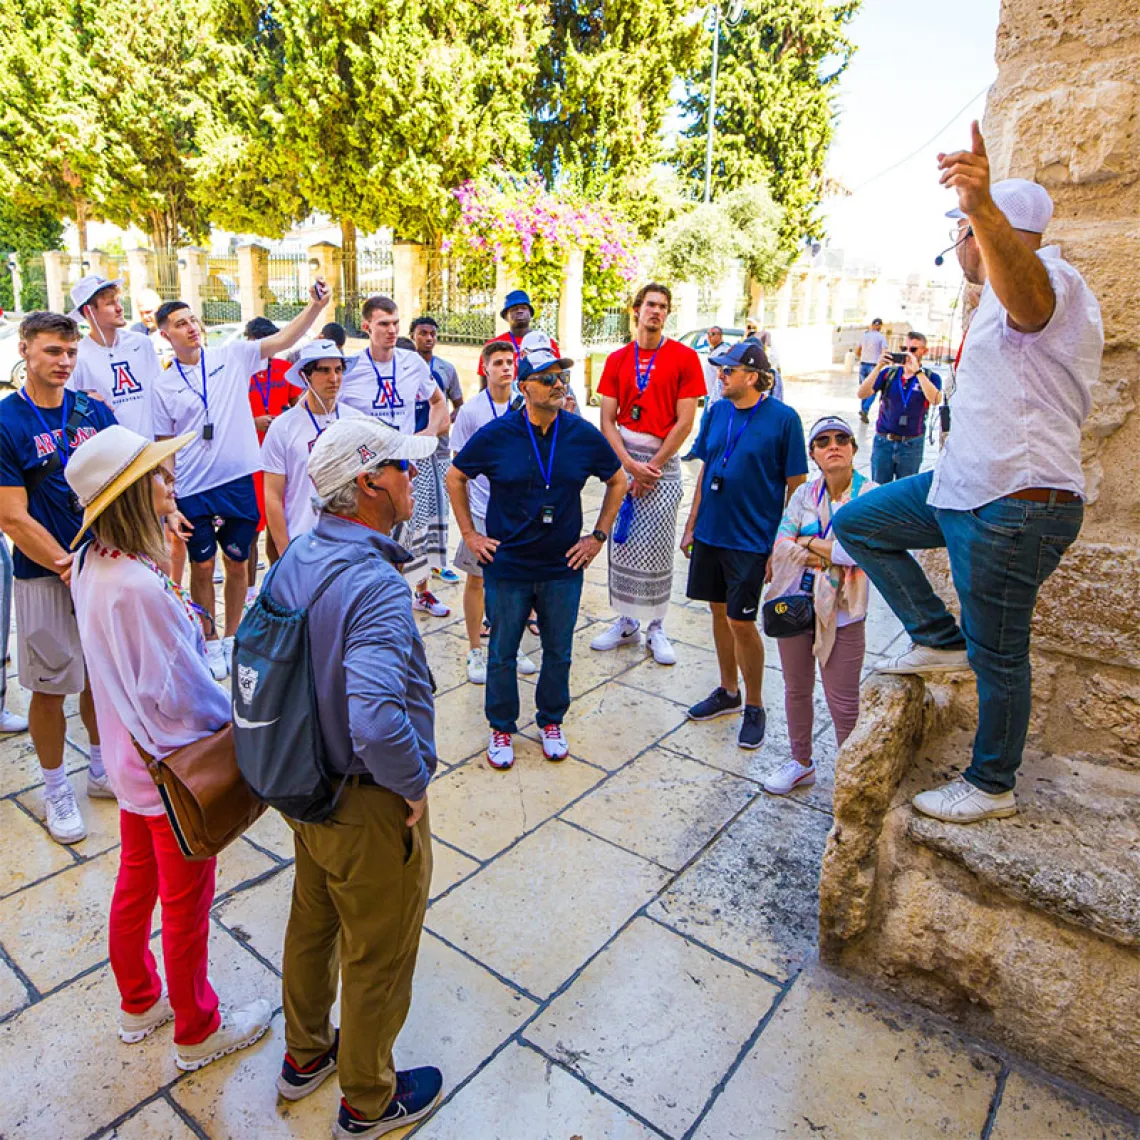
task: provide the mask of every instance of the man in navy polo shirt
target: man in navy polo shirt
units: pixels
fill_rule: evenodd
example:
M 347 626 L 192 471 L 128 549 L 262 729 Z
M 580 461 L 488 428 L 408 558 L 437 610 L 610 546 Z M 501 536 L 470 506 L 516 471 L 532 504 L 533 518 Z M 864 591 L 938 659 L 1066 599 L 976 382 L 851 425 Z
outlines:
M 572 360 L 560 358 L 550 348 L 534 348 L 521 359 L 517 375 L 526 407 L 503 415 L 479 429 L 455 457 L 447 478 L 450 499 L 465 545 L 484 567 L 484 586 L 493 618 L 486 681 L 485 708 L 491 730 L 487 758 L 489 766 L 505 770 L 514 764 L 512 736 L 516 731 L 519 708 L 516 660 L 524 629 L 532 610 L 537 614 L 543 653 L 536 694 L 537 721 L 542 731 L 544 755 L 551 760 L 563 760 L 569 749 L 560 724 L 570 704 L 569 681 L 573 630 L 576 624 L 585 568 L 595 559 L 607 539 L 628 484 L 620 463 L 604 436 L 586 420 L 564 411 Z M 607 490 L 594 531 L 582 537 L 581 489 L 591 474 L 606 483 Z M 468 499 L 467 482 L 486 475 L 490 489 L 485 536 L 476 529 Z
M 756 341 L 745 341 L 710 361 L 719 367 L 723 393 L 702 427 L 693 451 L 703 463 L 690 515 L 680 544 L 690 561 L 687 596 L 710 603 L 721 684 L 714 692 L 688 710 L 689 719 L 704 720 L 744 712 L 737 742 L 741 748 L 757 749 L 764 739 L 766 716 L 762 703 L 763 647 L 756 622 L 769 554 L 789 495 L 806 479 L 808 469 L 802 424 L 794 409 L 769 395 L 774 378 L 767 357 Z M 738 675 L 744 678 L 745 698 L 742 703 Z
M 928 408 L 940 404 L 942 397 L 940 376 L 922 367 L 921 362 L 927 350 L 926 337 L 921 333 L 910 331 L 905 339 L 906 362 L 901 365 L 893 364 L 890 352 L 884 351 L 873 369 L 860 385 L 857 395 L 862 399 L 882 393 L 871 460 L 872 480 L 881 485 L 918 473 L 922 462 Z

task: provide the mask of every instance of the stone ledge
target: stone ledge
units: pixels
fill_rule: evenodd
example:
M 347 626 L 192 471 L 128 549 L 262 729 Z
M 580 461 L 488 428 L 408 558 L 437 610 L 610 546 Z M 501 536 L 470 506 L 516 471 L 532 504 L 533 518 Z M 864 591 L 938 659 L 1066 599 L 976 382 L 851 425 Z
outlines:
M 970 826 L 950 825 L 915 814 L 907 823 L 908 838 L 966 867 L 991 888 L 1126 946 L 1140 946 L 1140 776 L 1055 757 L 1037 758 L 1019 798 L 1022 813 L 1013 819 Z

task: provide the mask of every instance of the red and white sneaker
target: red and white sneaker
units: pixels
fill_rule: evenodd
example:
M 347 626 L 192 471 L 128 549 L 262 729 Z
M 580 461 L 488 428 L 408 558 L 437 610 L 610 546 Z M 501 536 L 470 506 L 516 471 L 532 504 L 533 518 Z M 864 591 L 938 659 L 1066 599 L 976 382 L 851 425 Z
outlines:
M 512 735 L 509 733 L 492 730 L 486 756 L 487 762 L 489 766 L 498 770 L 510 769 L 513 765 L 515 760 L 513 746 Z
M 441 602 L 429 591 L 415 594 L 412 605 L 413 609 L 424 612 L 436 617 L 448 617 L 451 613 L 450 608 Z
M 563 760 L 568 754 L 568 743 L 560 724 L 550 724 L 542 728 L 542 743 L 544 755 L 548 760 L 555 761 Z

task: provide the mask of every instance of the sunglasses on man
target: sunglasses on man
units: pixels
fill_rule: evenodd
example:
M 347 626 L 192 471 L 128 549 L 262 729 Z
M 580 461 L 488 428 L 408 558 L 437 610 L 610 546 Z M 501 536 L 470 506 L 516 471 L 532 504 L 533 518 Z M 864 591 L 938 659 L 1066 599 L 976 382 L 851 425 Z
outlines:
M 814 438 L 812 446 L 819 446 L 825 448 L 830 447 L 833 442 L 838 446 L 842 447 L 851 443 L 851 436 L 842 432 L 838 432 L 833 435 L 830 433 L 822 433 Z
M 540 382 L 547 387 L 552 387 L 560 383 L 565 386 L 569 386 L 570 375 L 569 371 L 548 371 L 533 373 L 525 379 L 530 380 L 535 380 Z

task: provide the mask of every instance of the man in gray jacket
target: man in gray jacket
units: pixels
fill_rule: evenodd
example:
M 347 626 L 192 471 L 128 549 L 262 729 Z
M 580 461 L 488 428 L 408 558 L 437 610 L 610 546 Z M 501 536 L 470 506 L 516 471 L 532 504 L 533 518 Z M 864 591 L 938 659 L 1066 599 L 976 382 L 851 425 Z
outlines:
M 284 948 L 283 983 L 287 1049 L 277 1089 L 289 1101 L 308 1095 L 339 1067 L 342 1098 L 333 1136 L 373 1138 L 427 1116 L 439 1101 L 443 1075 L 432 1067 L 396 1072 L 391 1049 L 407 1015 L 433 866 L 426 789 L 435 769 L 433 682 L 399 566 L 411 556 L 388 537 L 394 525 L 412 518 L 414 464 L 436 451 L 435 437 L 404 435 L 368 418 L 333 422 L 315 442 L 308 466 L 321 508 L 316 528 L 288 546 L 271 585 L 274 599 L 288 608 L 307 608 L 319 584 L 341 563 L 351 564 L 310 607 L 308 629 L 320 725 L 333 775 L 348 777 L 331 818 L 324 823 L 289 822 L 295 833 L 295 883 Z M 337 994 L 338 973 L 342 984 L 340 1033 L 328 1016 Z

